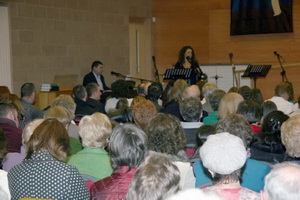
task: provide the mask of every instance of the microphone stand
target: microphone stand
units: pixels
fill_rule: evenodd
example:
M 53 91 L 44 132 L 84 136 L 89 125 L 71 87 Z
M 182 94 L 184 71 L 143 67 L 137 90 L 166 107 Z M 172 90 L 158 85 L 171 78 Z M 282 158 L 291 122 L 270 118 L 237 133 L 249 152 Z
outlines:
M 133 77 L 121 74 L 122 73 L 117 73 L 112 71 L 111 74 L 112 75 L 116 75 L 118 77 L 122 77 L 124 79 L 128 78 L 141 81 L 142 82 L 154 82 L 151 80 L 143 79 L 141 78 Z
M 155 56 L 152 56 L 152 58 L 154 66 L 155 72 L 155 76 L 156 82 L 159 82 L 160 84 L 160 81 L 157 66 L 156 68 L 156 63 Z
M 285 80 L 285 78 L 287 82 L 288 81 L 287 77 L 286 72 L 283 66 L 280 58 L 281 56 L 278 54 L 276 54 L 277 58 L 282 70 L 280 73 L 282 77 L 282 82 L 286 81 Z
M 230 55 L 230 61 L 232 66 L 233 80 L 233 88 L 234 86 L 235 81 L 236 83 L 236 87 L 240 88 L 239 87 L 238 82 L 236 75 L 236 73 L 235 68 L 236 68 L 233 62 L 232 56 L 234 55 Z

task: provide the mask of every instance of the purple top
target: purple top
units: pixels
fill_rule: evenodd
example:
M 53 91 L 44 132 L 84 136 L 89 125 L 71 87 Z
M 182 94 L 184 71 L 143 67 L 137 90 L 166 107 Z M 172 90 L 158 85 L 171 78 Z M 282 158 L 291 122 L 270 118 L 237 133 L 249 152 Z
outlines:
M 27 151 L 27 149 L 23 146 L 21 146 L 21 152 L 19 153 L 8 153 L 3 161 L 3 170 L 7 172 L 13 167 L 16 165 L 20 164 L 22 162 L 26 155 Z

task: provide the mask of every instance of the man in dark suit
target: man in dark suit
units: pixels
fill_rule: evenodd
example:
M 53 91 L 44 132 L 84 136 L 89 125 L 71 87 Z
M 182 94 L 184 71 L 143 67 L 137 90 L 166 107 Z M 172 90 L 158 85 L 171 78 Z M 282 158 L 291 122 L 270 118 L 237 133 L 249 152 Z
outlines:
M 93 108 L 86 102 L 87 98 L 87 93 L 85 87 L 82 85 L 76 85 L 73 89 L 74 102 L 76 103 L 76 107 L 75 114 L 76 116 L 80 115 L 82 116 L 87 115 L 91 115 L 96 112 L 97 112 L 96 109 Z
M 103 69 L 103 63 L 100 61 L 94 61 L 91 67 L 92 71 L 86 75 L 85 76 L 83 80 L 83 86 L 87 86 L 88 84 L 92 82 L 97 83 L 102 91 L 105 90 L 110 90 L 110 88 L 106 86 L 104 79 L 104 76 L 102 75 Z

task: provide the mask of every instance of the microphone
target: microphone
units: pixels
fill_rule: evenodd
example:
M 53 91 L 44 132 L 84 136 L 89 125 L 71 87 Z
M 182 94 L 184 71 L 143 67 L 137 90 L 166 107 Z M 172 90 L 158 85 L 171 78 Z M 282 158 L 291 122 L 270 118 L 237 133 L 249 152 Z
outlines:
M 111 71 L 111 75 L 121 76 L 121 74 L 113 71 Z
M 279 58 L 280 56 L 280 54 L 276 51 L 274 51 L 274 55 L 278 56 Z
M 190 56 L 188 56 L 185 58 L 189 61 L 188 62 L 192 63 L 192 60 Z
M 155 61 L 155 56 L 152 56 L 152 59 L 154 63 Z

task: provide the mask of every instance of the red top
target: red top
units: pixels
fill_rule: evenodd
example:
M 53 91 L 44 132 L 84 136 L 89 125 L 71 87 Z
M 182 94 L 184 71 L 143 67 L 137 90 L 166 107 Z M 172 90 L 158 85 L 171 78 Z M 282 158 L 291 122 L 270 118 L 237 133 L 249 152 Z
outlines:
M 129 166 L 123 166 L 121 167 L 117 167 L 111 176 L 105 178 L 96 182 L 91 186 L 90 190 L 91 200 L 125 200 L 131 180 L 132 179 L 137 168 L 133 168 L 129 171 L 127 173 L 128 167 Z

